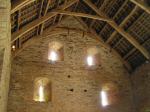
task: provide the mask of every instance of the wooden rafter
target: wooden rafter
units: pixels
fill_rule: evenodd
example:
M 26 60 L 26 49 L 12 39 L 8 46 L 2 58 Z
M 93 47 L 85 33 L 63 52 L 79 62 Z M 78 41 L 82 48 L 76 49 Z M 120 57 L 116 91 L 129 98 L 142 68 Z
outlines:
M 149 5 L 144 2 L 145 1 L 139 0 L 129 0 L 132 2 L 142 9 L 145 10 L 149 15 L 150 13 L 150 6 L 147 6 Z
M 124 26 L 129 19 L 137 9 L 139 7 L 135 6 L 134 8 L 127 17 L 123 20 L 119 26 L 122 27 Z M 115 30 L 107 40 L 106 43 L 107 43 L 111 42 L 117 33 Z
M 16 31 L 16 32 L 12 34 L 12 43 L 26 33 L 36 27 L 43 23 L 49 19 L 57 15 L 59 13 L 54 13 L 48 12 L 50 13 L 46 13 L 48 14 L 44 16 L 39 18 L 28 24 L 18 31 Z M 60 6 L 59 9 L 63 10 L 69 7 L 78 1 L 79 0 L 72 0 L 70 1 L 65 4 Z
M 17 15 L 17 30 L 19 30 L 20 24 L 20 14 L 21 16 L 20 10 L 18 10 Z
M 89 25 L 90 27 L 91 29 L 94 24 L 96 20 L 92 20 L 91 24 Z M 99 0 L 95 3 L 98 4 Z
M 105 43 L 104 42 L 98 34 L 97 36 L 97 34 L 93 29 L 89 29 L 89 30 L 91 33 L 91 35 L 99 40 L 100 40 L 101 45 L 104 47 L 111 49 L 111 52 L 115 54 L 122 62 L 129 71 L 132 71 L 132 68 L 129 63 L 122 58 L 117 52 L 116 50 L 111 48 L 109 44 Z M 78 17 L 79 18 L 75 18 L 85 27 L 85 29 L 91 28 L 87 26 L 83 20 Z
M 118 32 L 126 39 L 137 49 L 148 59 L 150 59 L 150 57 L 149 53 L 143 46 L 139 44 L 135 38 L 133 38 L 130 34 L 126 32 L 113 21 L 109 22 L 106 22 L 111 26 Z M 98 9 L 97 7 L 88 0 L 83 0 L 86 4 L 94 10 L 99 16 L 104 17 L 109 19 L 106 15 L 99 10 Z
M 72 28 L 64 27 L 58 27 L 57 28 L 58 24 L 55 25 L 50 27 L 49 29 L 45 30 L 43 34 L 41 35 L 36 36 L 32 38 L 23 44 L 22 48 L 17 50 L 17 51 L 14 52 L 13 57 L 15 57 L 24 49 L 30 45 L 32 45 L 32 44 L 37 42 L 42 36 L 42 38 L 46 37 L 50 35 L 58 35 L 63 33 L 67 33 L 67 35 L 69 30 L 69 33 L 74 32 L 78 33 L 79 34 L 83 35 L 84 32 L 84 35 L 87 35 L 91 37 L 92 38 L 96 39 L 97 40 L 91 33 L 91 32 L 86 31 L 81 29 Z M 103 47 L 107 47 L 102 44 L 106 44 L 105 43 L 101 44 L 103 45 Z
M 51 0 L 48 0 L 47 5 L 46 3 L 46 8 L 45 8 L 43 16 L 45 16 L 47 13 L 49 6 L 51 2 Z M 42 23 L 40 29 L 40 35 L 43 33 L 44 23 Z
M 95 15 L 86 14 L 84 13 L 75 12 L 65 11 L 60 10 L 56 11 L 52 11 L 52 13 L 60 14 L 65 15 L 74 16 L 79 17 L 83 17 L 97 20 L 104 21 L 111 21 L 113 20 L 109 19 Z
M 119 14 L 117 13 L 121 13 L 119 12 L 125 7 L 123 6 L 127 5 L 128 0 L 125 0 L 121 6 L 120 7 L 115 14 L 115 16 L 114 14 L 112 18 L 114 21 L 115 17 Z M 99 32 L 100 35 L 102 31 L 106 29 L 104 28 L 108 25 L 106 24 L 105 24 L 103 29 Z
M 41 0 L 40 11 L 39 9 L 39 14 L 38 18 L 40 18 L 42 16 L 42 12 L 44 3 L 44 0 Z M 41 34 L 43 30 L 44 29 L 40 29 L 42 28 L 39 24 L 37 32 L 37 36 L 39 32 Z
M 41 0 L 41 3 L 39 13 L 39 19 L 42 15 L 42 13 L 41 15 L 44 3 L 44 0 Z
M 137 50 L 134 48 L 128 52 L 123 58 L 123 59 L 127 59 L 128 57 L 129 56 L 134 52 Z M 148 39 L 144 42 L 143 41 L 142 45 L 145 45 L 148 40 L 149 42 L 150 39 L 150 38 Z
M 47 2 L 46 7 L 44 12 L 44 16 L 47 14 L 49 6 L 51 2 L 51 0 L 48 0 L 48 4 Z
M 11 14 L 15 12 L 25 6 L 35 1 L 36 0 L 17 0 L 13 3 L 12 4 L 11 8 L 12 6 L 11 10 Z

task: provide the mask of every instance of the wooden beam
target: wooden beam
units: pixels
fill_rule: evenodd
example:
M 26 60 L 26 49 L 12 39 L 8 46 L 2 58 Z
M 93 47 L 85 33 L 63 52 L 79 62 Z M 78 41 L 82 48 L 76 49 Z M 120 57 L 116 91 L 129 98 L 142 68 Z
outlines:
M 40 18 L 42 15 L 42 11 L 44 3 L 44 0 L 41 0 L 40 11 L 39 9 L 39 14 L 38 18 Z M 38 26 L 37 35 L 42 33 L 43 31 L 42 27 L 40 25 Z
M 127 17 L 123 20 L 119 26 L 119 27 L 123 27 L 132 15 L 134 14 L 138 7 L 136 5 L 134 8 Z M 118 32 L 114 31 L 111 35 L 107 40 L 106 43 L 108 43 L 112 41 L 115 36 Z
M 60 15 L 58 22 L 60 22 L 62 19 L 63 15 Z
M 118 32 L 126 39 L 137 49 L 148 59 L 150 59 L 150 55 L 148 51 L 141 45 L 138 43 L 136 39 L 132 37 L 129 33 L 126 32 L 113 21 L 109 21 L 111 22 L 106 22 L 111 26 Z M 95 5 L 90 2 L 90 0 L 83 0 L 90 8 L 91 6 L 91 10 L 92 8 L 98 15 L 109 19 L 106 15 L 99 10 L 98 9 Z
M 44 17 L 46 15 L 49 7 L 49 5 L 51 2 L 51 0 L 48 0 L 48 4 L 47 2 L 46 7 L 44 13 Z
M 114 20 L 118 14 L 119 12 L 120 14 L 120 12 L 124 7 L 126 4 L 127 6 L 128 0 L 124 0 L 123 4 L 120 5 L 120 7 L 115 14 L 116 15 L 113 15 L 112 19 Z M 108 25 L 106 23 L 103 28 L 99 33 L 100 35 L 102 31 L 103 32 L 104 29 L 105 31 L 105 27 Z
M 89 28 L 92 28 L 93 24 L 94 26 L 95 20 L 92 20 L 92 21 L 89 26 Z M 100 0 L 97 0 L 96 4 L 98 4 Z
M 47 13 L 49 7 L 49 3 L 50 5 L 51 0 L 48 0 L 47 5 L 46 3 L 46 8 L 45 8 L 43 16 L 45 16 Z M 43 33 L 44 23 L 42 23 L 40 29 L 40 35 Z
M 105 43 L 104 42 L 98 34 L 97 36 L 97 34 L 94 30 L 90 29 L 89 29 L 91 33 L 92 36 L 98 38 L 99 38 L 100 42 L 100 44 L 104 47 L 108 49 L 111 49 L 111 52 L 118 57 L 125 66 L 126 67 L 128 71 L 132 71 L 132 69 L 131 65 L 120 56 L 120 54 L 118 54 L 118 53 L 115 49 L 111 48 L 111 46 L 109 44 Z M 78 18 L 75 18 L 86 28 L 84 29 L 88 29 L 88 27 L 84 22 L 82 19 Z
M 42 13 L 41 15 L 44 3 L 44 0 L 41 0 L 41 3 L 39 13 L 39 19 L 42 15 Z
M 128 57 L 129 56 L 134 52 L 137 50 L 134 48 L 128 52 L 124 57 L 123 55 L 123 59 L 127 59 Z M 145 45 L 147 41 L 150 41 L 150 38 L 148 39 L 144 42 L 143 41 L 142 45 Z
M 73 10 L 74 11 L 76 11 L 77 5 L 78 7 L 79 2 L 77 2 Z
M 20 18 L 21 14 L 19 9 L 17 12 L 17 30 L 19 30 L 20 24 Z
M 55 13 L 65 15 L 74 16 L 79 17 L 83 17 L 87 18 L 94 19 L 102 21 L 111 21 L 113 20 L 102 17 L 94 15 L 87 14 L 83 13 L 75 12 L 65 11 L 60 10 L 56 11 L 52 11 L 52 13 Z
M 11 14 L 15 12 L 21 8 L 35 1 L 36 0 L 17 0 L 14 2 L 12 2 L 11 10 Z
M 92 37 L 94 36 L 91 34 L 92 33 L 81 29 L 70 28 L 66 27 L 56 27 L 59 25 L 57 24 L 53 26 L 52 26 L 46 30 L 45 30 L 43 34 L 41 35 L 36 36 L 30 39 L 26 42 L 23 44 L 22 48 L 17 50 L 13 53 L 13 57 L 15 57 L 24 49 L 30 45 L 31 45 L 39 41 L 39 39 L 44 38 L 46 38 L 48 36 L 58 35 L 64 33 L 68 34 L 68 29 L 69 31 L 69 33 L 74 32 L 78 34 L 79 34 L 83 35 L 84 32 L 84 35 L 89 35 L 87 36 L 91 35 L 89 36 Z
M 104 4 L 97 8 L 100 10 L 101 10 L 105 7 L 108 2 L 108 0 L 104 0 L 103 3 Z M 92 28 L 92 27 L 96 21 L 97 20 L 93 20 L 90 25 L 90 28 Z M 98 4 L 99 0 L 98 0 L 96 4 L 94 5 Z M 114 0 L 112 0 L 112 1 L 113 1 Z
M 150 14 L 150 6 L 147 6 L 149 5 L 144 2 L 145 1 L 139 0 L 129 0 L 132 2 L 145 11 L 149 14 Z
M 47 15 L 39 18 L 40 19 L 37 19 L 32 22 L 28 24 L 18 31 L 13 33 L 12 36 L 12 42 L 11 40 L 12 43 L 26 33 L 36 27 L 43 23 L 49 19 L 57 15 L 59 13 L 49 13 L 51 12 L 47 13 Z M 69 7 L 78 1 L 79 0 L 72 0 L 70 1 L 64 5 L 62 5 L 58 8 L 62 10 L 63 10 Z

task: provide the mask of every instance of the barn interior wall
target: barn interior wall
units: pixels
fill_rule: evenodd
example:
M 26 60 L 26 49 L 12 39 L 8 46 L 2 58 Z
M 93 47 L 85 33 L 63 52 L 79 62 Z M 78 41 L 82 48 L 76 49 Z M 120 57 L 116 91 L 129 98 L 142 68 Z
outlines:
M 8 112 L 36 112 L 40 110 L 40 112 L 52 111 L 53 112 L 97 112 L 101 111 L 110 112 L 133 112 L 132 94 L 131 85 L 128 72 L 125 69 L 122 63 L 117 56 L 111 53 L 110 50 L 101 45 L 98 40 L 86 35 L 84 36 L 73 31 L 64 33 L 64 32 L 57 34 L 52 35 L 50 32 L 48 36 L 40 38 L 39 41 L 34 42 L 34 44 L 30 45 L 19 53 L 19 54 L 12 62 L 12 71 L 10 85 L 9 101 L 8 108 Z M 39 102 L 35 102 L 33 99 L 34 85 L 34 80 L 38 77 L 45 77 L 49 78 L 52 84 L 52 101 L 43 103 Z M 50 63 L 47 58 L 48 51 L 48 47 L 49 43 L 55 41 L 59 42 L 63 44 L 64 56 L 64 61 L 54 63 Z M 100 65 L 96 68 L 91 69 L 87 67 L 85 63 L 86 53 L 86 49 L 92 47 L 95 46 L 99 49 L 100 53 Z M 113 100 L 113 103 L 106 107 L 102 107 L 101 102 L 100 95 L 102 88 L 106 85 L 111 85 L 109 90 L 113 89 L 111 94 Z M 59 26 L 83 29 L 81 25 L 77 21 L 72 18 L 70 18 L 63 21 Z M 114 92 L 114 90 L 118 92 Z
M 135 71 L 131 76 L 133 88 L 134 96 L 134 102 L 136 109 L 137 112 L 149 112 L 150 110 L 150 95 L 149 97 L 150 93 L 150 63 L 145 63 L 147 64 L 144 64 Z

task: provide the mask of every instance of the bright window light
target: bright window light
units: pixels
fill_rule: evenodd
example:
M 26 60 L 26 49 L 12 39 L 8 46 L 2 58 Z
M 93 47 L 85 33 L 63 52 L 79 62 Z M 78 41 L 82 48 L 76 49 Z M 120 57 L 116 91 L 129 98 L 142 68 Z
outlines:
M 44 90 L 43 86 L 40 86 L 39 89 L 39 100 L 40 102 L 45 101 L 44 96 Z
M 108 99 L 106 91 L 101 91 L 101 103 L 103 107 L 104 105 L 104 107 L 108 105 Z
M 14 50 L 15 52 L 16 47 L 14 44 L 12 47 L 13 52 Z
M 92 56 L 88 56 L 87 59 L 87 64 L 90 66 L 94 65 L 93 57 Z
M 52 61 L 57 61 L 58 57 L 56 52 L 55 51 L 51 51 L 49 54 L 48 59 Z

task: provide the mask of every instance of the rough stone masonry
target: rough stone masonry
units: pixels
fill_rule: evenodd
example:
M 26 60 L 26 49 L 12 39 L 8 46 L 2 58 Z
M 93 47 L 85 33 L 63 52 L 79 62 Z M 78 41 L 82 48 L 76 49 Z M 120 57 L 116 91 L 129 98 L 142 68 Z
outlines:
M 130 82 L 128 73 L 124 68 L 122 63 L 117 56 L 111 53 L 110 50 L 103 46 L 101 46 L 100 42 L 89 36 L 77 33 L 73 31 L 68 32 L 64 32 L 57 34 L 52 34 L 50 30 L 47 36 L 42 37 L 37 41 L 27 47 L 13 60 L 12 65 L 12 70 L 10 86 L 9 101 L 8 108 L 8 112 L 38 112 L 36 111 L 45 112 L 104 112 L 133 112 L 132 94 Z M 46 77 L 51 80 L 52 86 L 52 100 L 49 102 L 41 103 L 33 101 L 34 85 L 34 80 L 38 77 Z M 105 108 L 104 109 L 101 105 L 100 93 L 103 86 L 108 83 L 114 85 L 117 89 L 118 93 L 113 96 L 117 99 L 115 103 L 112 104 Z M 53 41 L 57 41 L 63 44 L 64 56 L 64 60 L 53 64 L 49 62 L 47 58 L 48 52 L 48 44 Z M 85 60 L 86 54 L 86 49 L 94 46 L 98 46 L 100 53 L 100 57 L 101 62 L 99 66 L 95 69 L 90 69 L 86 68 Z M 62 21 L 59 27 L 69 27 L 83 30 L 83 27 L 75 19 L 71 18 L 67 18 L 66 20 Z

